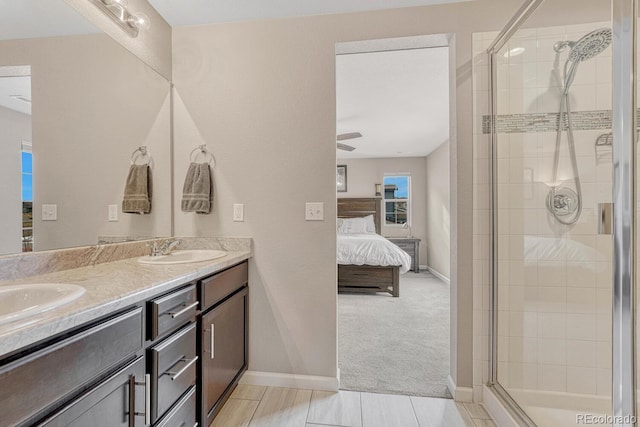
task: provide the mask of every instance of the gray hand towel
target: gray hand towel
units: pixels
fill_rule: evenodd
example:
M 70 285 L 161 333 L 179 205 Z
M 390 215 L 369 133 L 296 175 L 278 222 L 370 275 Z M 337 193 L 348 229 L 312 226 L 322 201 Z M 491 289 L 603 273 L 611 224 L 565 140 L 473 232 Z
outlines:
M 182 212 L 210 213 L 213 203 L 213 177 L 208 163 L 195 163 L 191 162 L 189 166 L 185 179 L 183 189 L 183 195 L 181 205 Z
M 124 213 L 143 214 L 147 214 L 151 212 L 152 182 L 151 170 L 148 164 L 138 165 L 134 164 L 130 166 L 125 186 L 124 192 L 124 196 L 122 204 L 122 210 Z

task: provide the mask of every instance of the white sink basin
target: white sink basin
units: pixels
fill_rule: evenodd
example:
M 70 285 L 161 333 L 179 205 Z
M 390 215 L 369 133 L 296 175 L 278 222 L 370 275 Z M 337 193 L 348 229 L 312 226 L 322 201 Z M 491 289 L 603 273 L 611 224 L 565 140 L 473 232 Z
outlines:
M 168 255 L 150 256 L 145 256 L 138 259 L 138 262 L 145 264 L 151 264 L 164 265 L 190 263 L 208 261 L 223 257 L 227 255 L 226 251 L 216 250 L 178 250 L 180 251 L 175 251 Z
M 44 283 L 40 284 L 28 284 L 22 285 L 0 286 L 0 325 L 22 319 L 48 311 L 68 303 L 80 297 L 85 291 L 84 287 L 68 284 Z

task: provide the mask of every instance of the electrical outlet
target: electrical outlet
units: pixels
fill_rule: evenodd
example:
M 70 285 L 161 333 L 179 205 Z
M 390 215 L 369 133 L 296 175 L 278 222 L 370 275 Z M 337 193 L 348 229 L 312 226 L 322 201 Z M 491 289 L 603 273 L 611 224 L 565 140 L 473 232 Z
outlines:
M 324 206 L 323 202 L 307 202 L 305 205 L 305 219 L 308 221 L 322 221 L 324 218 Z
M 56 221 L 57 219 L 57 205 L 55 204 L 43 204 L 42 207 L 42 221 Z
M 234 204 L 233 207 L 233 221 L 238 222 L 243 222 L 244 220 L 244 204 Z
M 108 205 L 108 221 L 113 222 L 118 221 L 118 205 L 114 204 L 110 204 L 112 205 Z

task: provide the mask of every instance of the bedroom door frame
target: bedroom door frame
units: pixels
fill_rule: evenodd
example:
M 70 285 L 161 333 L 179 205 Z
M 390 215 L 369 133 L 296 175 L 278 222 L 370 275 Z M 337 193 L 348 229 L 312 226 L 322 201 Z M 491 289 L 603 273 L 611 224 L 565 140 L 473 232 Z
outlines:
M 473 365 L 473 332 L 472 277 L 472 269 L 466 266 L 473 263 L 473 249 L 469 243 L 473 236 L 473 207 L 471 193 L 465 189 L 472 188 L 472 172 L 473 154 L 471 146 L 458 147 L 457 114 L 457 84 L 456 37 L 454 32 L 413 36 L 336 43 L 336 55 L 341 52 L 360 53 L 429 48 L 447 47 L 449 55 L 449 141 L 448 157 L 449 165 L 449 219 L 450 223 L 449 242 L 449 254 L 450 336 L 450 364 L 447 387 L 456 401 L 472 401 Z M 336 344 L 336 363 L 338 360 L 338 346 Z M 336 309 L 336 330 L 337 332 L 338 314 Z M 338 364 L 337 375 L 339 381 L 340 369 Z M 463 283 L 463 289 L 459 289 L 458 283 Z M 339 160 L 336 154 L 336 167 Z M 337 294 L 337 277 L 335 289 Z M 335 135 L 337 133 L 337 117 Z M 470 111 L 468 117 L 473 117 Z

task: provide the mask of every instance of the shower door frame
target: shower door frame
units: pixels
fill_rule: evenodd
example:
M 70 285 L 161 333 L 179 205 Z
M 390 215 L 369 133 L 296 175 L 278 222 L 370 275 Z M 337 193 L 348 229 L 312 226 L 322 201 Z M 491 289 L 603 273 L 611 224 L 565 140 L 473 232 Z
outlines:
M 636 142 L 636 30 L 638 11 L 638 0 L 612 0 L 612 28 L 613 46 L 612 69 L 613 93 L 612 97 L 613 161 L 613 206 L 613 243 L 612 366 L 612 411 L 615 427 L 632 426 L 637 424 L 624 422 L 623 416 L 636 417 L 635 317 L 636 241 Z M 497 53 L 545 0 L 527 0 L 516 13 L 487 49 L 489 63 L 490 158 L 492 218 L 491 222 L 490 307 L 489 379 L 487 386 L 493 391 L 506 407 L 525 426 L 536 426 L 533 421 L 510 395 L 498 381 L 498 341 L 497 224 L 498 201 L 497 180 L 497 132 L 496 128 L 497 106 Z

